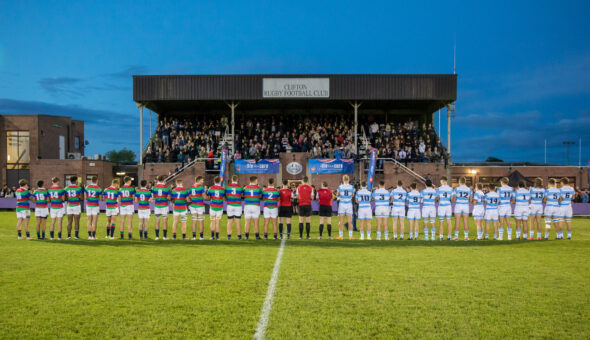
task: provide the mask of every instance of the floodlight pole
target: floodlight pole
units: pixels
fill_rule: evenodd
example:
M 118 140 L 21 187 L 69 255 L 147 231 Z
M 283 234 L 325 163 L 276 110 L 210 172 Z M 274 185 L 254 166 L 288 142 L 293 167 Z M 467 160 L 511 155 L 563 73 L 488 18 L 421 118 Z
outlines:
M 446 171 L 448 180 L 450 182 L 452 182 L 451 172 L 451 168 L 450 164 L 451 160 L 451 116 L 452 104 L 447 104 L 447 152 L 448 156 L 447 167 Z
M 567 161 L 566 165 L 569 165 L 570 157 L 570 145 L 575 145 L 575 141 L 564 141 L 563 144 L 566 145 L 566 155 Z

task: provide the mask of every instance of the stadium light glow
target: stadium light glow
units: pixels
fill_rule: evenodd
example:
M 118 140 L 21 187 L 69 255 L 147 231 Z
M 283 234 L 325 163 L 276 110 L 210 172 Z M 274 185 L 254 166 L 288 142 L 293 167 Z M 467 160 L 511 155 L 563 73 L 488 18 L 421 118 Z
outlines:
M 123 176 L 127 173 L 123 172 L 116 172 L 116 175 L 119 176 Z
M 473 173 L 475 175 L 477 172 L 477 170 L 473 169 L 470 171 L 472 175 Z

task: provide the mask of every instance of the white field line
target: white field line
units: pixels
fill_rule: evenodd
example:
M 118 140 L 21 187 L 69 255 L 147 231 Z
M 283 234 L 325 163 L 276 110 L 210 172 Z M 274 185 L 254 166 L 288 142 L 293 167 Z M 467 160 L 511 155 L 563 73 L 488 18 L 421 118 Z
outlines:
M 269 317 L 272 306 L 276 284 L 278 280 L 278 276 L 282 257 L 286 240 L 284 237 L 281 242 L 280 246 L 269 283 L 266 296 L 263 305 L 262 309 L 255 333 L 252 339 L 259 340 L 264 339 L 266 330 L 268 325 Z

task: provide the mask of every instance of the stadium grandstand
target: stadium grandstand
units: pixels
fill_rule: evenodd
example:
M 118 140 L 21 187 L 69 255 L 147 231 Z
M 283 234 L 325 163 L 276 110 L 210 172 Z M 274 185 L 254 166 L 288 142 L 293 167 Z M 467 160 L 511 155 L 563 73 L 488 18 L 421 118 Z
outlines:
M 450 156 L 448 148 L 443 145 L 434 127 L 434 113 L 445 108 L 450 108 L 456 99 L 457 87 L 457 75 L 380 75 L 161 75 L 133 76 L 134 99 L 143 114 L 144 107 L 158 114 L 158 121 L 147 145 L 141 140 L 141 165 L 149 179 L 159 173 L 168 174 L 170 179 L 192 167 L 203 165 L 207 171 L 217 171 L 222 149 L 228 150 L 229 160 L 296 159 L 306 169 L 306 159 L 351 159 L 355 161 L 354 178 L 361 178 L 366 171 L 370 149 L 378 150 L 378 169 L 383 174 L 389 165 L 392 172 L 420 179 L 435 172 L 443 174 L 446 170 Z M 436 164 L 436 167 L 420 167 L 420 163 Z

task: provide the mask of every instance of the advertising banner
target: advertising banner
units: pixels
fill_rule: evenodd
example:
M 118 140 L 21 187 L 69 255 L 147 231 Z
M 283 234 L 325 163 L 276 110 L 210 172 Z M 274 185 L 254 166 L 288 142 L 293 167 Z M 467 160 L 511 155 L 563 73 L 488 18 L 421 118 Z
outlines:
M 274 174 L 279 173 L 279 159 L 269 159 L 259 160 L 257 163 L 256 160 L 246 160 L 238 159 L 234 161 L 235 173 L 238 174 Z
M 354 172 L 354 163 L 353 159 L 308 159 L 308 169 L 309 173 L 316 174 L 342 173 L 341 174 Z
M 368 174 L 367 189 L 371 191 L 375 174 L 376 163 L 377 149 L 373 148 L 371 151 L 370 156 L 369 170 Z

